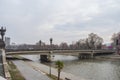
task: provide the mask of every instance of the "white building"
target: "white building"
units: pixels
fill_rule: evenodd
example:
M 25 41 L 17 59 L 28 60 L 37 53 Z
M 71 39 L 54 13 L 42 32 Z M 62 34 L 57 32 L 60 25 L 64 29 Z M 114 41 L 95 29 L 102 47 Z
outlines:
M 9 37 L 5 37 L 5 45 L 8 46 L 10 45 L 10 38 Z

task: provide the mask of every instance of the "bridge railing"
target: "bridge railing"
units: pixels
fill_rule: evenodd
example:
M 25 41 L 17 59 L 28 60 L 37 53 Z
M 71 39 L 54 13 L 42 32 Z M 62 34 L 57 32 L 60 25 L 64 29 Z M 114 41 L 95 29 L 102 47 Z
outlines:
M 4 51 L 9 52 L 22 51 L 50 51 L 50 49 L 7 49 Z M 77 51 L 93 51 L 93 49 L 51 49 L 54 51 L 58 50 L 56 51 L 60 50 L 59 51 L 65 50 L 63 51 L 69 51 L 67 50 L 71 51 L 69 50 L 74 51 L 72 50 Z M 116 51 L 113 49 L 94 49 L 94 51 Z

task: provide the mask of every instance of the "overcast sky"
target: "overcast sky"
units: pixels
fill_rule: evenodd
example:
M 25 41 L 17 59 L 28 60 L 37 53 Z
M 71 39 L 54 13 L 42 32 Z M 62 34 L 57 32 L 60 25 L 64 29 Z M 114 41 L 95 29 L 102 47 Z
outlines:
M 80 39 L 85 38 L 86 38 L 88 34 L 92 32 L 97 34 L 103 38 L 105 43 L 111 42 L 110 41 L 110 39 L 112 34 L 120 31 L 120 0 L 0 0 L 0 27 L 3 26 L 7 28 L 6 36 L 10 37 L 12 42 L 19 43 L 17 44 L 26 43 L 31 43 L 31 44 L 35 43 L 40 40 L 45 41 L 43 42 L 49 43 L 49 38 L 53 38 L 54 39 L 54 43 L 66 42 L 71 43 Z

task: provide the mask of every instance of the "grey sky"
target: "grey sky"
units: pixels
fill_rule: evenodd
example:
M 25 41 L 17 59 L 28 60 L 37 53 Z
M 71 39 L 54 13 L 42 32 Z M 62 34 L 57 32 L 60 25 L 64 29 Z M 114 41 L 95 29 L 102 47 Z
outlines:
M 65 42 L 72 43 L 72 41 L 76 41 L 82 38 L 86 38 L 88 34 L 92 32 L 96 33 L 104 39 L 104 42 L 110 42 L 111 35 L 116 32 L 120 32 L 120 0 L 0 0 L 0 26 L 5 26 L 7 29 L 6 37 L 7 36 L 11 37 L 12 42 L 21 43 L 35 43 L 40 40 L 41 40 L 48 43 L 51 36 L 54 40 L 54 43 L 59 43 L 64 41 Z

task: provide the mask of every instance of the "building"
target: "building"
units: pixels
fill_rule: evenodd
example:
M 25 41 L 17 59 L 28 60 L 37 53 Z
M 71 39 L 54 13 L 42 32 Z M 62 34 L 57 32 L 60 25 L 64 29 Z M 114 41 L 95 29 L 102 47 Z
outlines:
M 10 45 L 10 38 L 9 37 L 5 37 L 5 45 L 8 46 Z
M 120 56 L 120 33 L 119 33 L 117 38 L 116 43 L 117 54 L 119 54 Z

